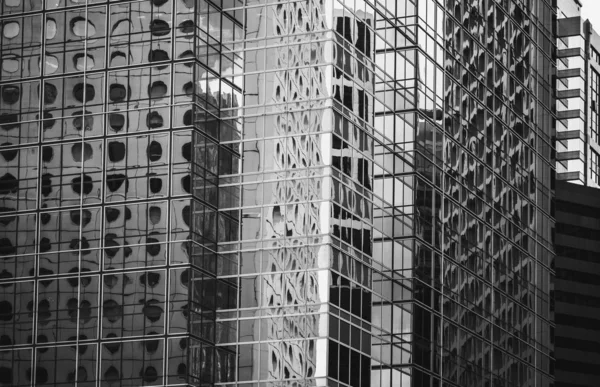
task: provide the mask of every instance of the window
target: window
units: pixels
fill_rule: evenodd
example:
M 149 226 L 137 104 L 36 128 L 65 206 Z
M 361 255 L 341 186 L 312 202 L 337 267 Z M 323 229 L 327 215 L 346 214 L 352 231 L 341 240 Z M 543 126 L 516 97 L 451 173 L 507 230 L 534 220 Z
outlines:
M 599 178 L 600 173 L 599 172 L 600 156 L 596 151 L 592 150 L 591 151 L 591 177 L 593 182 L 597 184 L 599 184 L 600 183 Z
M 600 64 L 600 54 L 595 48 L 591 48 L 591 56 L 594 61 L 599 64 Z
M 590 105 L 591 109 L 590 114 L 591 136 L 592 140 L 599 144 L 600 144 L 599 126 L 600 102 L 600 74 L 592 69 L 591 72 L 591 88 Z

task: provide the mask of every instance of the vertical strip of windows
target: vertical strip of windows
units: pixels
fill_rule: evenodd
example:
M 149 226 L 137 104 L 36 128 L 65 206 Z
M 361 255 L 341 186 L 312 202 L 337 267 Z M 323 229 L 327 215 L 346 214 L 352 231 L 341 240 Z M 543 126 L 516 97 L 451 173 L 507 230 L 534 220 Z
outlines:
M 600 156 L 596 151 L 592 150 L 591 153 L 591 173 L 592 181 L 597 184 L 599 184 L 600 180 L 599 179 L 600 174 L 599 167 Z
M 600 92 L 599 88 L 600 76 L 594 69 L 591 69 L 591 92 L 590 103 L 591 111 L 590 115 L 591 137 L 596 143 L 600 143 L 600 139 L 598 127 L 599 122 L 598 118 L 599 112 Z

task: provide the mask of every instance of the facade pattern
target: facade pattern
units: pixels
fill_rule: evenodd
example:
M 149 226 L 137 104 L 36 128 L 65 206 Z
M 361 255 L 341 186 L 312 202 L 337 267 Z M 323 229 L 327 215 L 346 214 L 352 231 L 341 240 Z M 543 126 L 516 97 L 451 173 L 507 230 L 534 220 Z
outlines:
M 214 291 L 215 281 L 203 259 L 207 255 L 197 240 L 215 237 L 197 230 L 196 223 L 202 215 L 213 221 L 217 217 L 191 196 L 216 201 L 216 190 L 202 186 L 197 162 L 202 157 L 201 167 L 217 173 L 218 165 L 211 157 L 219 143 L 202 142 L 200 133 L 192 129 L 195 107 L 191 104 L 200 99 L 212 105 L 232 107 L 232 93 L 209 92 L 201 87 L 199 65 L 194 58 L 199 42 L 195 28 L 202 7 L 188 1 L 111 2 L 59 1 L 3 1 L 0 22 L 2 34 L 1 110 L 2 124 L 2 277 L 3 299 L 1 384 L 6 385 L 173 385 L 214 381 L 214 307 L 222 289 Z M 203 300 L 190 301 L 201 294 Z
M 265 157 L 273 153 L 275 175 L 278 181 L 272 185 L 272 192 L 265 192 L 265 197 L 271 196 L 271 200 L 262 204 L 274 204 L 268 209 L 263 237 L 267 241 L 267 272 L 273 272 L 263 277 L 262 301 L 258 306 L 266 308 L 267 334 L 263 339 L 272 339 L 277 337 L 293 339 L 268 343 L 269 352 L 265 354 L 269 363 L 268 375 L 255 374 L 253 379 L 279 380 L 284 379 L 300 380 L 297 384 L 290 382 L 291 386 L 302 386 L 305 375 L 314 375 L 316 371 L 316 339 L 319 335 L 320 306 L 317 273 L 309 269 L 318 267 L 319 248 L 307 246 L 303 239 L 307 236 L 321 234 L 319 199 L 323 197 L 322 185 L 318 183 L 309 187 L 301 180 L 288 180 L 289 176 L 299 178 L 306 173 L 304 169 L 322 165 L 321 145 L 318 136 L 306 135 L 312 130 L 317 133 L 322 132 L 322 112 L 317 111 L 312 121 L 310 110 L 300 111 L 287 107 L 264 125 L 273 125 L 275 130 L 274 150 L 265 149 Z M 267 22 L 267 28 L 274 32 L 273 37 L 289 37 L 292 48 L 285 46 L 275 48 L 275 57 L 272 101 L 282 107 L 315 100 L 312 108 L 320 109 L 319 97 L 325 88 L 323 71 L 300 67 L 309 60 L 306 56 L 310 51 L 301 49 L 306 35 L 324 29 L 322 2 L 306 1 L 275 7 L 271 23 Z M 322 62 L 322 44 L 317 42 L 314 47 L 317 63 Z M 282 311 L 281 307 L 291 307 L 289 311 Z M 304 15 L 309 15 L 310 22 L 304 20 Z
M 446 154 L 466 185 L 476 187 L 473 194 L 458 191 L 456 183 L 450 179 L 451 196 L 468 209 L 462 214 L 457 213 L 453 200 L 444 203 L 445 213 L 452 215 L 444 224 L 457 225 L 446 231 L 450 256 L 456 255 L 459 263 L 457 270 L 445 270 L 450 288 L 448 306 L 452 311 L 454 295 L 460 299 L 456 314 L 458 321 L 470 321 L 475 332 L 482 328 L 481 336 L 490 340 L 492 383 L 521 385 L 525 384 L 550 383 L 551 361 L 551 314 L 549 297 L 552 259 L 551 242 L 550 197 L 545 192 L 551 191 L 551 153 L 552 116 L 551 79 L 552 26 L 550 8 L 540 2 L 535 12 L 527 12 L 512 2 L 505 8 L 490 5 L 482 12 L 471 12 L 468 17 L 462 16 L 462 26 L 469 25 L 470 34 L 464 39 L 464 29 L 456 24 L 450 30 L 454 46 L 464 47 L 462 51 L 456 50 L 447 62 L 446 68 L 452 70 L 452 84 L 445 107 L 453 110 L 456 121 L 446 123 L 449 150 Z M 460 361 L 473 359 L 464 363 L 450 366 L 458 372 L 457 378 L 466 377 L 460 384 L 470 384 L 477 375 L 463 370 L 479 358 L 478 340 L 451 327 L 444 336 L 454 340 Z M 486 332 L 485 325 L 477 323 L 477 318 L 462 310 L 464 303 L 474 302 L 484 317 L 488 312 L 492 323 L 491 333 Z M 488 89 L 470 75 L 484 73 Z M 471 249 L 469 233 L 477 240 L 481 250 Z M 538 31 L 539 41 L 527 39 L 532 28 Z M 483 125 L 486 131 L 476 137 L 469 133 Z M 457 142 L 471 151 L 453 152 Z M 534 52 L 540 62 L 532 66 L 531 62 Z M 500 321 L 508 316 L 514 323 L 508 325 Z M 538 15 L 540 20 L 530 20 L 525 14 Z M 465 285 L 471 295 L 464 300 Z M 467 90 L 457 87 L 456 83 L 469 86 Z M 458 4 L 453 15 L 459 20 Z M 473 218 L 470 211 L 478 215 L 482 222 Z M 533 89 L 539 99 L 531 99 Z M 455 359 L 452 346 L 449 359 Z M 483 353 L 489 351 L 484 340 Z M 459 65 L 466 59 L 465 70 Z M 481 273 L 473 278 L 470 272 Z M 476 262 L 483 257 L 482 266 Z M 482 102 L 473 104 L 473 98 Z M 485 258 L 490 256 L 489 267 Z M 478 197 L 483 199 L 481 206 Z
M 598 217 L 600 213 L 600 198 L 597 188 L 587 187 L 559 181 L 556 188 L 556 262 L 555 309 L 556 313 L 555 354 L 555 386 L 594 386 L 600 374 L 597 367 L 599 356 L 595 349 L 600 336 L 597 322 L 600 318 L 598 311 L 599 300 L 597 296 L 598 280 L 600 268 L 596 258 L 600 249 L 596 236 L 599 232 Z
M 557 99 L 557 131 L 556 135 L 557 167 L 557 179 L 580 185 L 600 188 L 598 177 L 600 172 L 597 160 L 600 153 L 600 57 L 598 53 L 600 46 L 600 38 L 590 22 L 582 14 L 581 4 L 575 0 L 560 0 L 558 4 L 557 71 L 556 93 Z
M 7 0 L 1 4 L 0 95 L 1 176 L 0 259 L 0 385 L 38 385 L 349 386 L 550 386 L 552 382 L 551 303 L 552 249 L 551 178 L 554 166 L 551 139 L 556 126 L 551 86 L 554 50 L 553 7 L 544 0 L 509 1 L 367 0 L 145 0 L 141 1 Z

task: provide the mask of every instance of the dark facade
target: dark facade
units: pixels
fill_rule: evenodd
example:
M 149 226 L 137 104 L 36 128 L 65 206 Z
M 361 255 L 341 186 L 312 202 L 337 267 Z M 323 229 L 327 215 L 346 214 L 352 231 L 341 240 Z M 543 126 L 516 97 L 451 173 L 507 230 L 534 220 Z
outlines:
M 555 365 L 556 387 L 596 386 L 600 380 L 600 372 L 597 367 L 600 362 L 600 355 L 597 348 L 600 342 L 600 301 L 598 284 L 600 284 L 600 246 L 598 239 L 600 232 L 600 191 L 596 188 L 585 187 L 557 181 L 556 190 L 556 234 L 555 239 L 556 247 L 555 318 L 556 322 L 555 349 L 556 367 Z
M 54 385 L 333 386 L 337 387 L 396 386 L 552 386 L 550 289 L 554 256 L 550 241 L 554 223 L 551 212 L 555 110 L 553 91 L 556 10 L 545 0 L 508 1 L 402 0 L 368 1 L 292 0 L 146 0 L 142 1 L 6 0 L 1 4 L 0 197 L 0 385 Z
M 554 12 L 550 4 L 542 2 L 458 2 L 446 2 L 445 39 L 445 94 L 442 132 L 427 119 L 426 129 L 432 128 L 436 152 L 428 153 L 426 144 L 420 147 L 425 163 L 418 176 L 430 182 L 422 185 L 430 195 L 416 195 L 417 200 L 433 204 L 431 227 L 425 222 L 422 237 L 430 242 L 421 253 L 425 260 L 416 264 L 420 297 L 415 297 L 423 303 L 420 344 L 425 344 L 423 355 L 417 362 L 440 372 L 443 377 L 458 385 L 552 385 L 552 315 L 549 295 L 551 286 L 553 257 L 551 233 L 554 226 L 551 214 L 553 156 L 551 150 L 554 131 L 553 65 Z M 427 337 L 440 340 L 440 347 L 428 342 Z M 432 253 L 431 271 L 428 262 L 430 248 Z M 438 245 L 443 254 L 438 262 Z M 432 139 L 428 130 L 424 139 Z

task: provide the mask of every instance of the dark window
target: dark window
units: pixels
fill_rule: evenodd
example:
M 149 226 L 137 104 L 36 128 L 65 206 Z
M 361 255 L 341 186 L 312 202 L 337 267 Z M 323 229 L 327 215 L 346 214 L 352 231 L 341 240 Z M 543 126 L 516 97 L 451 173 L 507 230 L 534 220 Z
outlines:
M 593 182 L 597 184 L 600 184 L 599 178 L 600 174 L 599 168 L 600 162 L 600 155 L 596 152 L 592 150 L 591 151 L 591 166 L 590 164 L 591 172 L 591 177 Z

